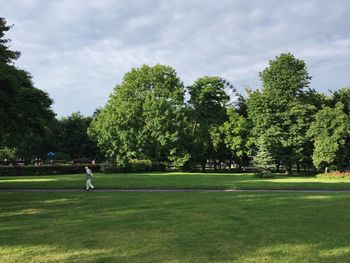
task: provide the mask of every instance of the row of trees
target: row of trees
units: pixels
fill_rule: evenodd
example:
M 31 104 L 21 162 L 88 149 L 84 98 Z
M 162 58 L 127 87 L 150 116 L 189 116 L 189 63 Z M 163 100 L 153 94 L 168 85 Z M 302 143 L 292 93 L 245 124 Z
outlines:
M 134 159 L 143 159 L 158 163 L 169 163 L 186 167 L 199 164 L 204 168 L 209 159 L 216 165 L 225 162 L 234 162 L 240 166 L 247 165 L 251 156 L 263 151 L 273 158 L 278 169 L 282 164 L 290 174 L 294 165 L 300 172 L 301 166 L 306 170 L 312 167 L 323 168 L 333 165 L 340 169 L 349 165 L 350 153 L 349 111 L 350 101 L 350 88 L 343 88 L 327 97 L 308 87 L 310 79 L 305 63 L 288 53 L 280 55 L 270 62 L 268 67 L 261 72 L 260 76 L 263 86 L 261 90 L 249 90 L 247 99 L 240 95 L 235 98 L 235 103 L 230 103 L 230 97 L 225 88 L 226 81 L 219 77 L 201 77 L 190 86 L 185 87 L 173 68 L 164 65 L 144 66 L 133 69 L 125 75 L 121 84 L 117 85 L 106 106 L 100 110 L 92 122 L 88 131 L 90 136 L 95 139 L 106 156 L 120 164 L 126 164 Z M 187 92 L 189 99 L 185 100 Z
M 268 67 L 259 74 L 263 84 L 263 88 L 250 94 L 248 102 L 248 117 L 252 124 L 252 136 L 257 142 L 257 149 L 266 147 L 276 161 L 277 166 L 281 163 L 286 165 L 287 171 L 291 172 L 292 166 L 295 163 L 299 171 L 301 166 L 308 167 L 313 163 L 318 169 L 334 165 L 340 170 L 349 165 L 350 153 L 343 150 L 350 146 L 349 121 L 349 113 L 347 109 L 350 103 L 350 88 L 344 88 L 327 97 L 307 87 L 311 78 L 308 74 L 304 61 L 296 59 L 290 54 L 283 54 L 270 62 Z
M 258 90 L 247 89 L 248 97 L 230 93 L 230 83 L 220 77 L 202 77 L 186 88 L 172 67 L 158 64 L 152 67 L 146 65 L 136 68 L 125 74 L 122 82 L 116 86 L 106 106 L 99 110 L 91 117 L 85 117 L 78 113 L 57 120 L 51 108 L 52 102 L 47 93 L 34 87 L 29 73 L 14 66 L 13 62 L 19 57 L 21 53 L 9 50 L 9 40 L 4 38 L 4 33 L 10 29 L 5 20 L 0 17 L 0 157 L 15 155 L 28 158 L 39 157 L 44 158 L 49 151 L 64 152 L 67 158 L 94 158 L 101 157 L 100 150 L 107 159 L 116 161 L 119 165 L 126 165 L 133 160 L 146 160 L 155 163 L 166 163 L 178 166 L 188 167 L 199 164 L 204 169 L 209 159 L 215 167 L 225 162 L 229 165 L 233 162 L 239 166 L 247 166 L 252 156 L 258 156 L 257 160 L 263 159 L 274 160 L 278 170 L 282 164 L 289 173 L 295 165 L 296 169 L 325 168 L 335 165 L 338 170 L 349 166 L 350 152 L 349 116 L 350 112 L 350 88 L 344 88 L 325 96 L 308 87 L 310 79 L 305 62 L 296 58 L 291 54 L 282 54 L 269 62 L 269 66 L 260 73 L 262 88 Z

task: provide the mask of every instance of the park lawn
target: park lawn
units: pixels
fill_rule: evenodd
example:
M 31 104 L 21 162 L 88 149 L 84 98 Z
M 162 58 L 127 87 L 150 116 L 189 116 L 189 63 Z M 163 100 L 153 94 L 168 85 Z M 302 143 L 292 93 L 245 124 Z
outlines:
M 349 262 L 350 256 L 350 195 L 345 193 L 322 193 L 318 194 L 304 193 L 154 193 L 105 193 L 91 192 L 69 193 L 18 193 L 0 192 L 0 262 L 163 262 Z
M 95 175 L 93 183 L 97 188 L 123 188 L 127 189 L 140 188 L 163 188 L 172 189 L 176 188 L 207 189 L 311 189 L 334 190 L 350 190 L 350 179 L 322 179 L 314 177 L 303 177 L 299 176 L 293 177 L 282 175 L 277 176 L 273 178 L 263 179 L 255 177 L 253 174 L 205 173 L 183 173 L 169 172 L 165 173 L 155 172 L 147 173 L 111 174 L 105 174 L 99 173 Z M 68 189 L 79 188 L 83 188 L 85 184 L 85 174 L 77 174 L 75 175 L 37 176 L 16 176 L 0 177 L 0 189 L 17 188 L 63 188 Z

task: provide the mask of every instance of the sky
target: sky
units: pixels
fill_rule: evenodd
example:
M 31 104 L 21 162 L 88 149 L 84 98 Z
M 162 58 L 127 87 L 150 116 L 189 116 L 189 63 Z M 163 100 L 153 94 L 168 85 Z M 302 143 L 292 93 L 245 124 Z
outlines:
M 124 74 L 134 67 L 139 67 L 143 64 L 154 65 L 158 63 L 172 66 L 186 85 L 191 85 L 197 78 L 205 76 L 220 76 L 230 81 L 241 94 L 245 95 L 244 87 L 247 85 L 254 89 L 262 88 L 258 73 L 268 66 L 269 61 L 282 53 L 291 52 L 296 58 L 304 60 L 312 77 L 310 87 L 325 93 L 350 85 L 350 0 L 297 0 L 293 1 L 265 0 L 236 1 L 232 0 L 137 0 L 0 0 L 0 16 L 5 17 L 8 23 L 15 25 L 5 36 L 12 39 L 11 49 L 21 51 L 22 55 L 15 65 L 31 73 L 36 87 L 46 91 L 54 101 L 53 109 L 58 116 L 65 116 L 78 111 L 85 115 L 91 115 L 96 109 L 105 105 L 115 86 L 121 82 Z

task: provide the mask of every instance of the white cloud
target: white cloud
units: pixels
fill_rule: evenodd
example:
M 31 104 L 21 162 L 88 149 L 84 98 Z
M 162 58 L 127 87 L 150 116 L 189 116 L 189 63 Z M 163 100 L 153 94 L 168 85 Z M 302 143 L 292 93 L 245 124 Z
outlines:
M 37 86 L 49 92 L 55 102 L 54 109 L 60 115 L 65 115 L 78 110 L 85 114 L 91 114 L 96 108 L 104 105 L 113 89 L 127 71 L 144 63 L 153 65 L 157 63 L 167 64 L 174 67 L 185 84 L 189 84 L 197 78 L 206 75 L 220 75 L 233 82 L 241 92 L 245 83 L 258 88 L 260 86 L 258 74 L 268 64 L 268 60 L 283 52 L 291 52 L 297 57 L 306 61 L 313 79 L 311 86 L 321 91 L 342 86 L 350 85 L 349 73 L 350 56 L 348 51 L 350 47 L 350 34 L 348 30 L 350 7 L 350 2 L 344 0 L 324 1 L 298 0 L 287 4 L 276 0 L 264 1 L 191 1 L 179 0 L 175 1 L 139 0 L 124 1 L 104 0 L 60 0 L 52 1 L 38 0 L 20 1 L 0 2 L 1 15 L 7 18 L 8 22 L 16 24 L 8 36 L 13 39 L 12 48 L 22 51 L 22 57 L 16 64 L 32 73 Z

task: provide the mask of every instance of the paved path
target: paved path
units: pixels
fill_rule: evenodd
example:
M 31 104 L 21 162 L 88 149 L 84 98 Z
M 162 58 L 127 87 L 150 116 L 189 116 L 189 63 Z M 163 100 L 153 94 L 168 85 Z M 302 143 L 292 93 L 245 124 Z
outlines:
M 170 192 L 168 193 L 175 192 L 247 192 L 268 193 L 272 193 L 276 192 L 285 193 L 350 193 L 350 190 L 328 190 L 306 189 L 303 190 L 299 189 L 288 189 L 290 190 L 282 189 L 224 189 L 96 189 L 92 191 L 95 192 L 152 192 Z M 33 189 L 0 189 L 0 192 L 87 192 L 83 189 L 37 189 L 31 188 Z

